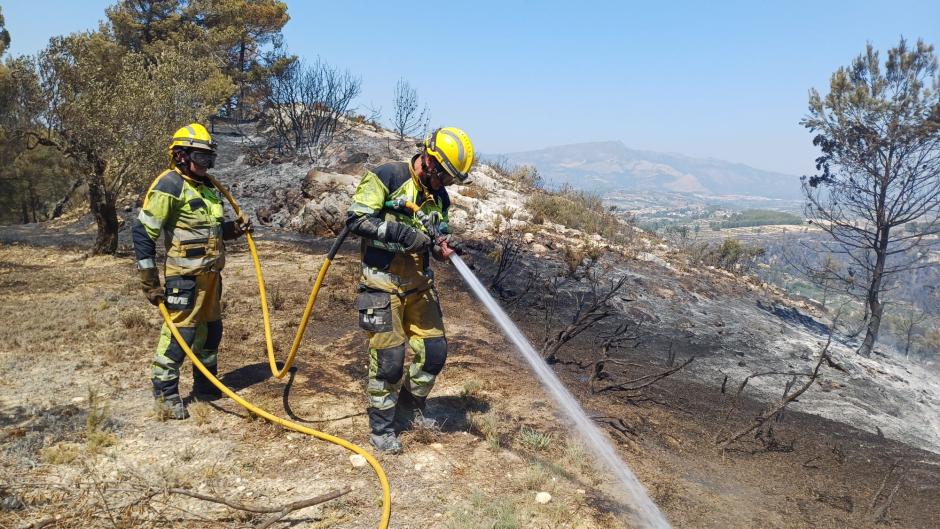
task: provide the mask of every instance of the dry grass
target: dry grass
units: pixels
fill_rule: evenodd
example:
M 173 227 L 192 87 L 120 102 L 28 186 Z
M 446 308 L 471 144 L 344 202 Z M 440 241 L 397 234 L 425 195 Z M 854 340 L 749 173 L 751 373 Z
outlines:
M 209 424 L 212 418 L 213 408 L 208 403 L 197 401 L 191 403 L 187 408 L 190 414 L 191 420 L 198 426 L 203 426 Z
M 478 185 L 470 184 L 461 189 L 460 194 L 465 197 L 478 199 L 481 200 L 487 200 L 491 194 L 489 190 L 485 188 Z
M 69 464 L 76 460 L 82 453 L 82 448 L 80 444 L 69 442 L 61 442 L 41 449 L 39 455 L 42 462 L 50 464 Z
M 611 242 L 625 245 L 633 239 L 633 227 L 616 215 L 607 211 L 600 196 L 587 192 L 564 188 L 557 193 L 541 192 L 532 194 L 526 202 L 526 207 L 533 216 L 533 220 L 537 225 L 546 220 L 590 234 L 599 234 Z
M 489 497 L 477 489 L 471 495 L 468 505 L 458 508 L 450 513 L 450 518 L 444 527 L 448 529 L 516 529 L 525 526 L 520 523 L 521 516 L 514 502 L 509 498 L 503 497 L 495 498 Z
M 498 450 L 502 445 L 502 438 L 508 431 L 508 425 L 502 420 L 497 412 L 493 411 L 482 413 L 477 412 L 468 414 L 468 421 L 472 430 L 482 435 L 490 445 L 491 449 Z
M 415 442 L 422 444 L 428 444 L 441 442 L 443 437 L 441 426 L 437 421 L 419 418 L 412 423 L 411 429 L 407 433 L 408 437 Z
M 463 383 L 459 396 L 465 400 L 471 400 L 477 398 L 480 394 L 483 388 L 483 384 L 479 379 L 471 378 Z
M 528 466 L 522 474 L 517 476 L 514 482 L 515 488 L 522 491 L 539 491 L 544 490 L 544 486 L 551 478 L 551 473 L 540 463 L 535 463 Z
M 553 441 L 553 437 L 534 428 L 527 426 L 523 426 L 517 434 L 517 440 L 520 445 L 525 448 L 532 451 L 543 451 L 549 448 Z
M 269 292 L 269 302 L 272 310 L 279 311 L 284 307 L 287 300 L 283 294 L 279 286 L 273 286 Z
M 121 314 L 120 319 L 122 325 L 127 329 L 148 329 L 152 327 L 144 313 L 137 311 L 129 311 Z

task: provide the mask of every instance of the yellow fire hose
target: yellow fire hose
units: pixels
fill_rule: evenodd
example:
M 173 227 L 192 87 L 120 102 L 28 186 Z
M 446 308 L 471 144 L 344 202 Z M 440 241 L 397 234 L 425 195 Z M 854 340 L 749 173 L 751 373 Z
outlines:
M 345 440 L 274 415 L 246 401 L 225 385 L 204 366 L 187 344 L 172 320 L 164 303 L 160 303 L 159 308 L 165 322 L 172 334 L 195 367 L 223 393 L 249 411 L 283 427 L 321 439 L 340 446 L 364 457 L 376 474 L 382 488 L 382 513 L 378 529 L 388 529 L 391 512 L 391 500 L 390 487 L 386 474 L 377 460 L 369 453 L 360 447 Z M 287 373 L 293 362 L 324 278 L 334 257 L 347 233 L 345 228 L 337 238 L 332 247 L 319 272 L 310 295 L 288 356 L 282 369 L 278 370 L 274 355 L 269 316 L 263 277 L 255 244 L 250 233 L 245 234 L 253 262 L 259 289 L 264 325 L 266 344 L 270 367 L 275 378 L 281 378 Z M 216 180 L 209 175 L 210 182 L 222 192 L 231 205 L 236 215 L 240 217 L 242 213 L 233 196 Z

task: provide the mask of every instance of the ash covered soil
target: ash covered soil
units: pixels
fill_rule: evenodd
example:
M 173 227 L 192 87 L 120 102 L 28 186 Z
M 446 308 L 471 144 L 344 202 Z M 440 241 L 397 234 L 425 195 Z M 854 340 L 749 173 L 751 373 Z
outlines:
M 739 430 L 782 393 L 786 378 L 762 377 L 743 391 L 729 414 L 737 386 L 748 373 L 811 369 L 825 336 L 816 320 L 740 280 L 716 272 L 696 278 L 650 259 L 619 262 L 620 271 L 631 275 L 622 310 L 640 325 L 644 339 L 617 351 L 600 384 L 631 380 L 666 371 L 670 349 L 677 364 L 694 355 L 693 364 L 634 395 L 616 391 L 590 392 L 598 335 L 588 332 L 561 350 L 556 370 L 588 412 L 594 416 L 675 528 L 934 528 L 940 526 L 940 456 L 936 456 L 936 423 L 922 416 L 937 407 L 929 376 L 884 358 L 856 360 L 841 343 L 833 346 L 833 358 L 846 372 L 830 369 L 759 439 L 749 437 L 721 452 L 714 446 L 716 433 Z M 376 527 L 381 492 L 370 468 L 351 465 L 348 451 L 253 418 L 229 400 L 195 404 L 189 421 L 163 423 L 153 411 L 148 372 L 161 318 L 140 293 L 131 255 L 88 258 L 79 250 L 4 243 L 0 253 L 0 527 L 20 527 L 46 522 L 55 527 L 256 527 L 267 517 L 158 491 L 178 487 L 253 505 L 281 504 L 352 486 L 351 494 L 291 514 L 273 527 Z M 404 434 L 405 454 L 379 457 L 392 483 L 393 528 L 545 527 L 605 528 L 630 526 L 606 482 L 524 365 L 450 267 L 436 268 L 451 348 L 448 363 L 429 402 L 429 413 L 443 428 Z M 274 413 L 367 447 L 365 335 L 357 329 L 354 305 L 358 263 L 355 246 L 347 244 L 332 267 L 291 377 L 274 381 L 266 361 L 256 284 L 244 244 L 233 245 L 225 273 L 224 338 L 220 354 L 221 379 L 249 400 Z M 284 356 L 329 240 L 290 241 L 261 230 L 259 248 L 268 284 L 276 348 Z M 528 335 L 541 337 L 541 309 L 533 303 L 516 305 L 512 315 Z M 534 501 L 538 491 L 552 495 L 546 505 Z M 188 361 L 182 376 L 184 395 L 189 391 Z

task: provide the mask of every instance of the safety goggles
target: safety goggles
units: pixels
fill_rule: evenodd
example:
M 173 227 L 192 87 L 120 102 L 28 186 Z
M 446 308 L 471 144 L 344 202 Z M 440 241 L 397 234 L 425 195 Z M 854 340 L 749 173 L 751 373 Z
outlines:
M 207 169 L 213 168 L 217 156 L 216 152 L 212 151 L 192 150 L 189 155 L 191 161 L 198 165 Z
M 433 175 L 437 176 L 443 185 L 448 186 L 454 183 L 454 177 L 448 172 L 444 168 L 437 159 L 432 156 L 428 156 L 429 162 L 429 168 Z

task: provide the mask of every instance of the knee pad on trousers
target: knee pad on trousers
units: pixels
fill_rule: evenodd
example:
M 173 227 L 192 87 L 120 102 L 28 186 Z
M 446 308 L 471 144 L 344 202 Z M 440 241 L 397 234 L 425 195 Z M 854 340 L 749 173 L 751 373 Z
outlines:
M 177 370 L 185 357 L 185 353 L 176 338 L 171 334 L 170 341 L 164 354 L 175 366 Z M 177 329 L 188 346 L 192 347 L 196 339 L 197 329 L 194 327 L 186 327 Z
M 446 337 L 442 337 L 424 338 L 425 356 L 425 362 L 422 370 L 432 375 L 438 375 L 443 369 L 447 356 L 447 342 Z
M 402 345 L 390 348 L 377 350 L 377 373 L 375 378 L 393 384 L 397 384 L 402 378 L 404 371 L 405 344 Z

